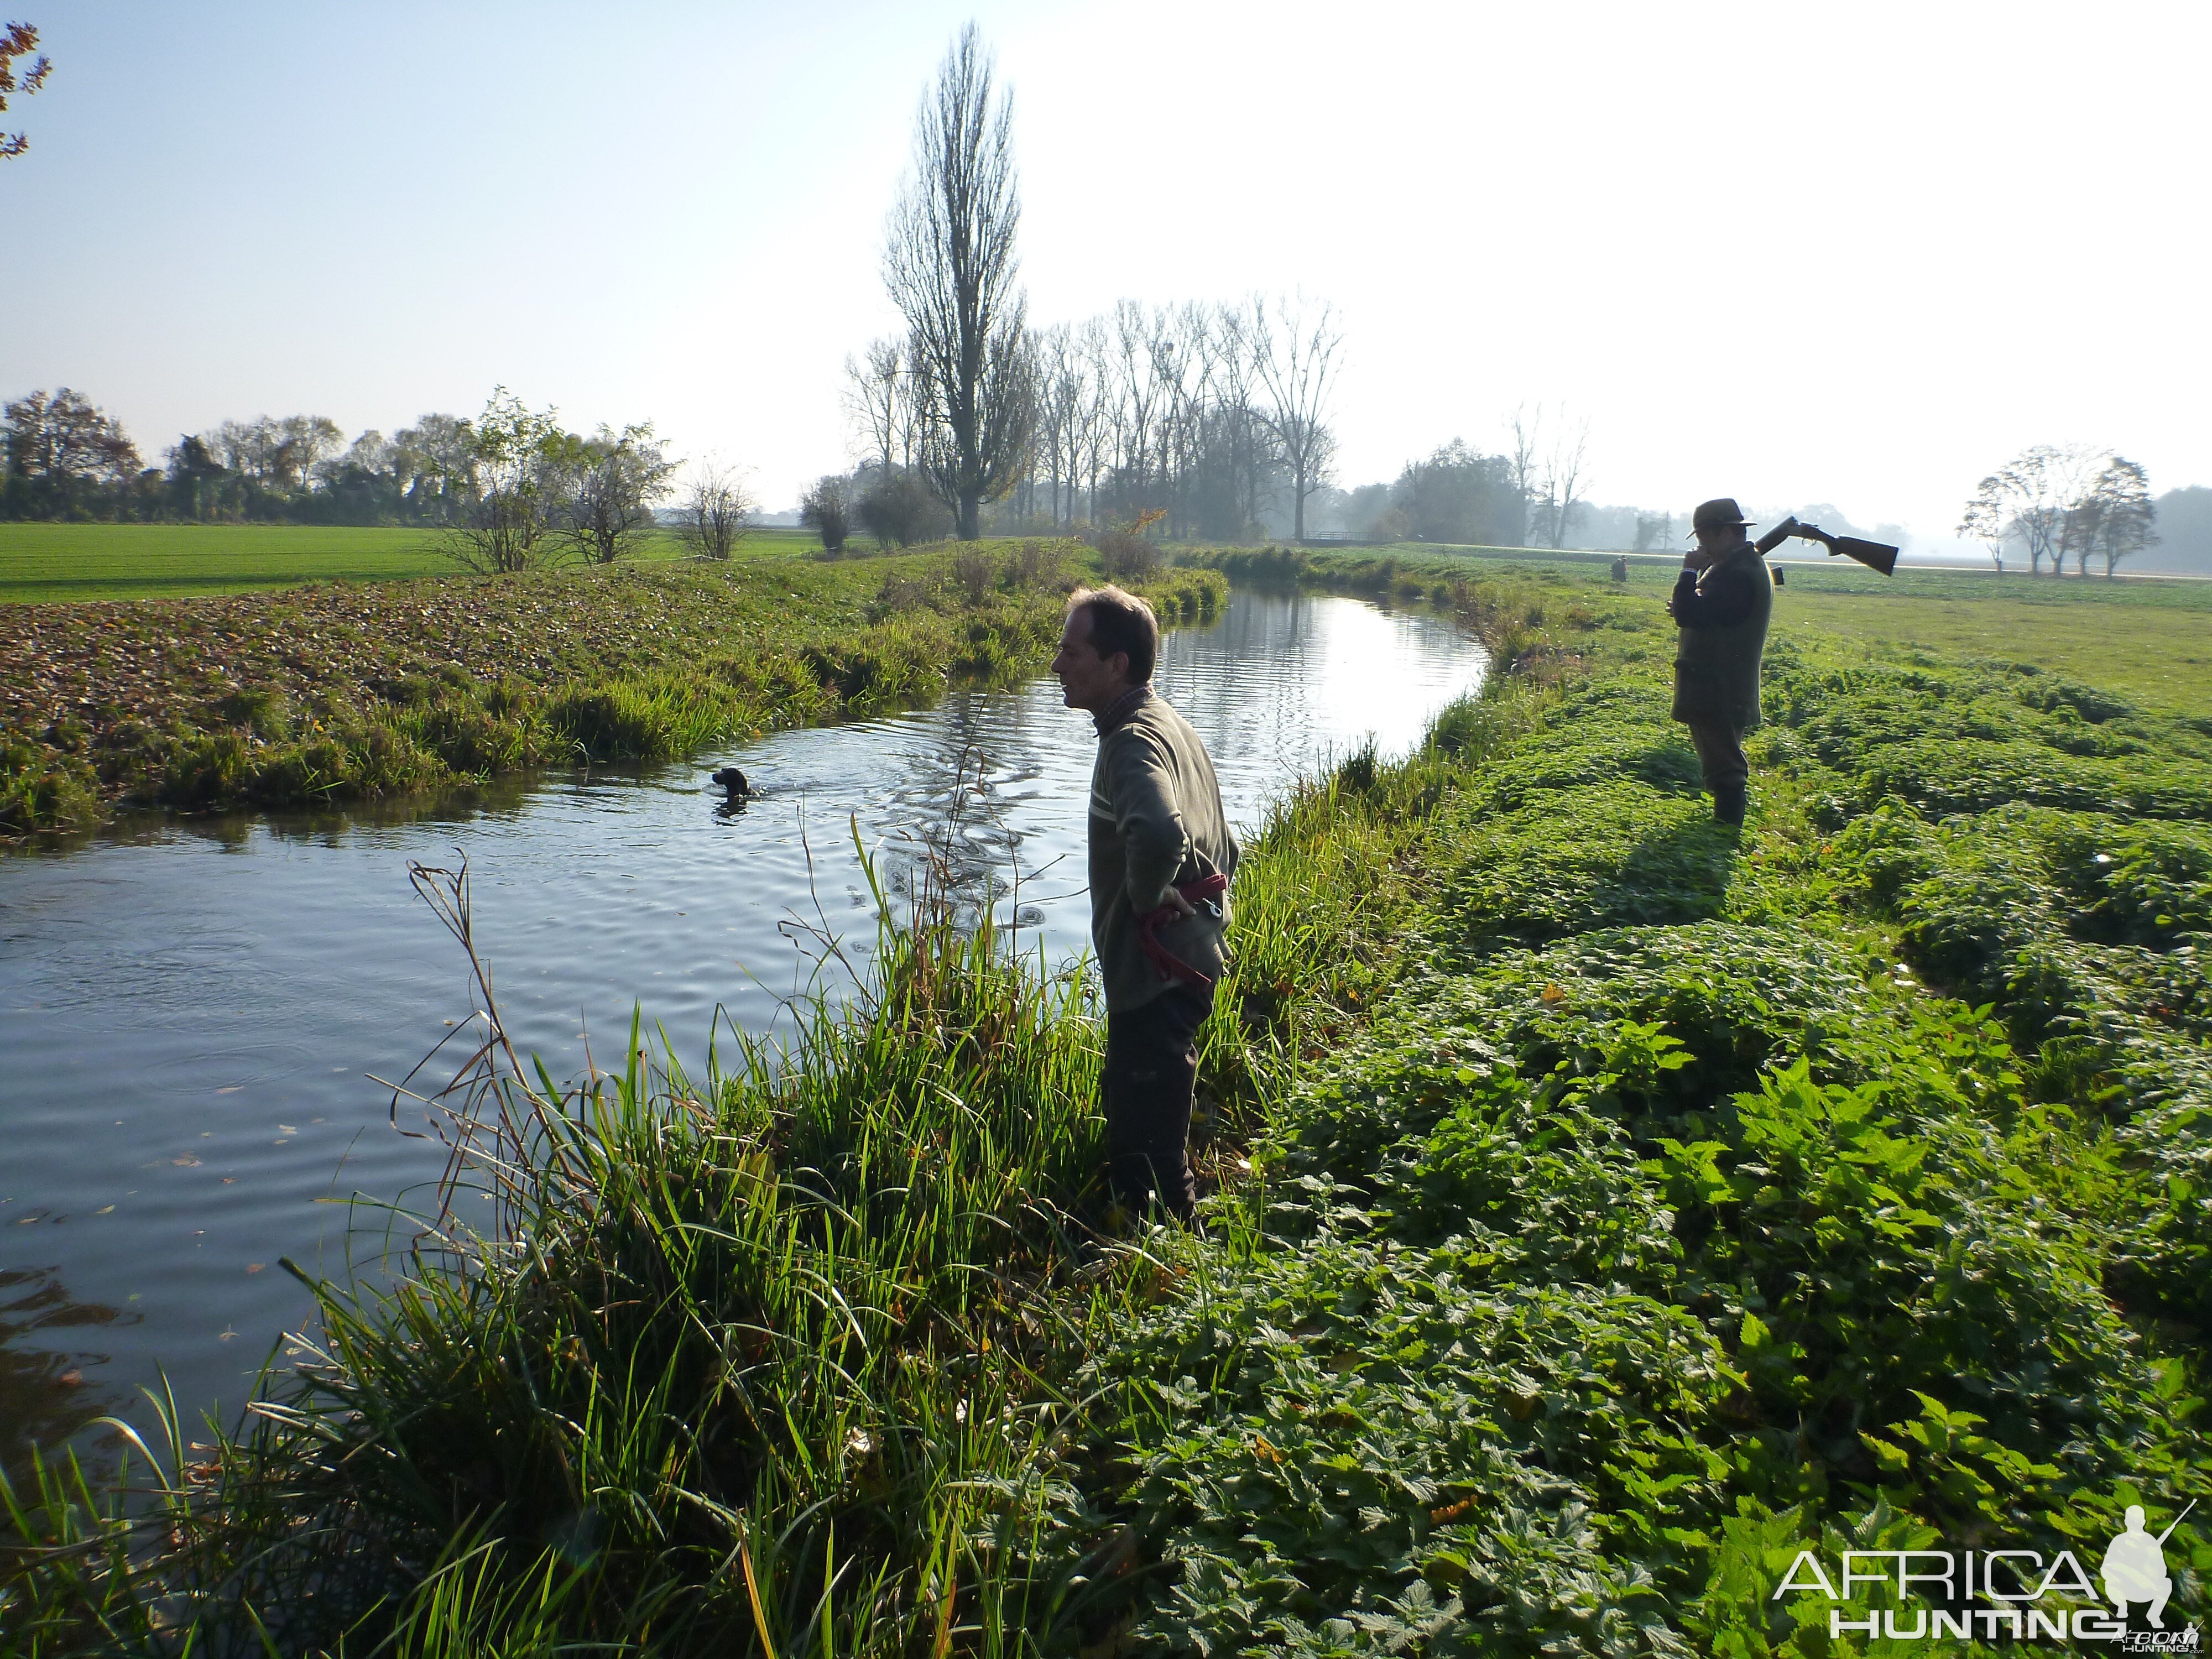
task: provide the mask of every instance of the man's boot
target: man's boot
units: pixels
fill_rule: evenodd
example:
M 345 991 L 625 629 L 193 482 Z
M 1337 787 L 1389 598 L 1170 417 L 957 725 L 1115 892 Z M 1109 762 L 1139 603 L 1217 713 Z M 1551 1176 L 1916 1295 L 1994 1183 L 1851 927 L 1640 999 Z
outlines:
M 1745 817 L 1747 803 L 1747 785 L 1743 780 L 1716 785 L 1713 789 L 1713 815 L 1716 821 L 1724 824 L 1741 826 Z

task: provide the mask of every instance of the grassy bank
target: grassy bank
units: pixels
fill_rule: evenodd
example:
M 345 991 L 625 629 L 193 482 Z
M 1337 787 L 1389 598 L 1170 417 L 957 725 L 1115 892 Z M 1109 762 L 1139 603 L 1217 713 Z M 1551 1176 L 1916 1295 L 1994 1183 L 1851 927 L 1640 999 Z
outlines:
M 272 590 L 311 582 L 368 582 L 451 575 L 458 568 L 439 550 L 434 528 L 227 524 L 134 525 L 0 523 L 0 603 L 195 597 Z M 750 532 L 740 546 L 746 557 L 805 556 L 820 551 L 820 538 L 809 531 L 764 527 Z M 688 557 L 688 549 L 672 532 L 651 537 L 635 556 L 641 562 L 656 562 Z
M 524 767 L 674 757 L 729 737 L 930 696 L 952 675 L 988 678 L 1035 670 L 1051 653 L 1061 597 L 1089 568 L 1079 544 L 1030 542 L 953 552 L 825 563 L 789 558 L 619 566 L 515 576 L 313 586 L 222 599 L 17 606 L 0 645 L 0 833 L 85 827 L 118 803 L 205 809 L 238 804 L 277 805 L 409 793 Z M 1212 616 L 1224 587 L 1218 575 L 1167 572 L 1147 590 L 1169 621 Z
M 745 1054 L 719 1080 L 630 1073 L 585 1097 L 507 1090 L 508 1233 L 441 1235 L 419 1279 L 380 1306 L 325 1291 L 324 1353 L 233 1441 L 186 1468 L 164 1450 L 167 1512 L 132 1532 L 110 1499 L 56 1478 L 20 1518 L 52 1544 L 17 1582 L 44 1651 L 142 1650 L 156 1619 L 293 1651 L 543 1652 L 586 1642 L 658 1651 L 1836 1654 L 1822 1598 L 1771 1595 L 1798 1549 L 2018 1548 L 2098 1558 L 2132 1501 L 2160 1528 L 2212 1485 L 2203 1430 L 2212 1008 L 2199 952 L 2212 928 L 2212 728 L 2045 672 L 1777 642 L 1746 830 L 1714 826 L 1665 697 L 1670 630 L 1653 597 L 1568 579 L 1442 577 L 1441 592 L 1510 667 L 1401 765 L 1357 756 L 1286 800 L 1237 878 L 1237 964 L 1206 1038 L 1210 1231 L 1105 1248 L 1083 1231 L 1099 1147 L 1095 1011 L 937 918 L 895 939 L 860 1006 L 817 1024 L 788 1065 Z M 2197 1616 L 2212 1549 L 2199 1510 L 2167 1541 L 2179 1615 Z M 1330 578 L 1370 589 L 1404 574 L 1347 557 Z

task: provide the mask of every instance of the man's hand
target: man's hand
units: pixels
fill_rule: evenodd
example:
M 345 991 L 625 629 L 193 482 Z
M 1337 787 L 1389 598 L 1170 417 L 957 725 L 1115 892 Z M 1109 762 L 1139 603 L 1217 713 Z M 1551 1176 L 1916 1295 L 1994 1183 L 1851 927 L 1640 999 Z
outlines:
M 1178 919 L 1188 918 L 1197 914 L 1195 908 L 1176 888 L 1171 885 L 1166 890 L 1161 906 L 1172 911 Z

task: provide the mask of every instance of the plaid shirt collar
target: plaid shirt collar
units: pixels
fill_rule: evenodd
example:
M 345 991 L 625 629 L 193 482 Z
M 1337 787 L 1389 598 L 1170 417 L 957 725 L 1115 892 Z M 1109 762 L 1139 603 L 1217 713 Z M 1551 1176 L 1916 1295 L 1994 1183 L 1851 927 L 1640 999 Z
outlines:
M 1094 716 L 1097 734 L 1101 739 L 1129 720 L 1153 695 L 1147 682 L 1133 687 Z

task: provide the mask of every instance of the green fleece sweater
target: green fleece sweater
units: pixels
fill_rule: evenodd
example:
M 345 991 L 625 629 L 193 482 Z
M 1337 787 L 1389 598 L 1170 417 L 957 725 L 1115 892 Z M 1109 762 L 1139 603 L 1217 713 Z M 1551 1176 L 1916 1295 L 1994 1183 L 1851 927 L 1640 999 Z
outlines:
M 1146 687 L 1139 687 L 1097 718 L 1101 740 L 1092 777 L 1088 823 L 1092 933 L 1109 1012 L 1125 1012 L 1144 1006 L 1178 981 L 1162 979 L 1139 944 L 1139 919 L 1164 902 L 1168 889 L 1213 873 L 1233 874 L 1240 850 L 1226 819 L 1212 766 L 1201 742 L 1187 720 Z M 1156 938 L 1168 951 L 1210 979 L 1218 980 L 1224 966 L 1228 902 L 1224 895 L 1218 919 L 1206 912 L 1157 929 Z

